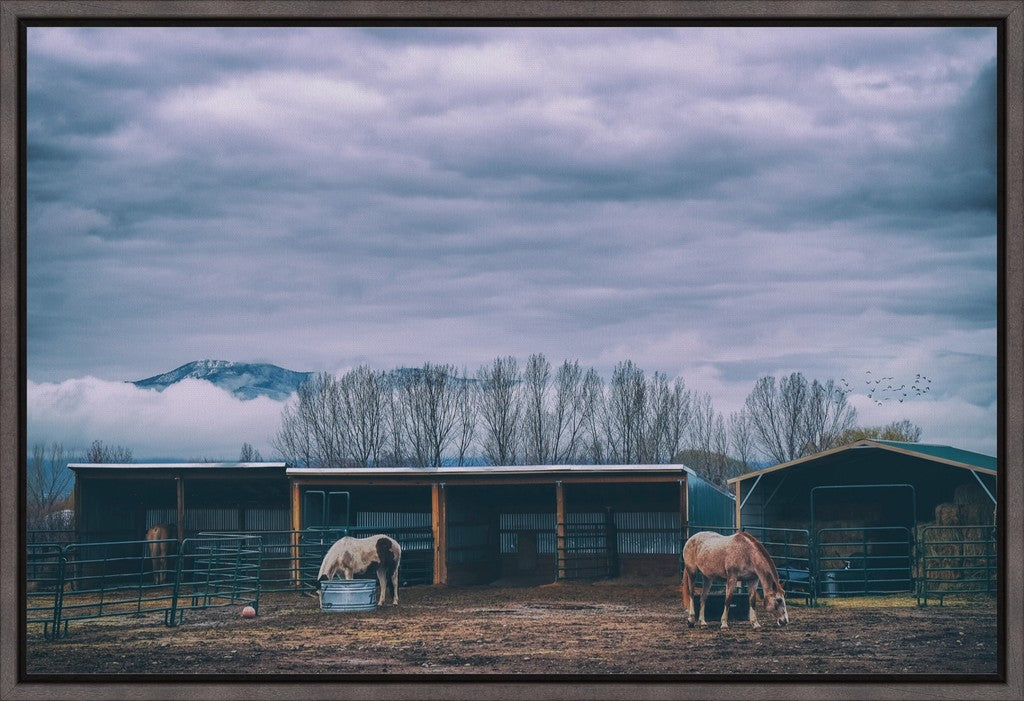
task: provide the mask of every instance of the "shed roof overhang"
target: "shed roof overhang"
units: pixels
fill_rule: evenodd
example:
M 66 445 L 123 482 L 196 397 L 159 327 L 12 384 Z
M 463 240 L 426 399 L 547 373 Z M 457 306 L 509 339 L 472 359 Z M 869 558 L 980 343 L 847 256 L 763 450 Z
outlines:
M 873 463 L 884 462 L 894 466 L 920 460 L 969 471 L 994 504 L 996 497 L 981 478 L 984 474 L 993 478 L 998 475 L 996 459 L 990 456 L 941 445 L 921 444 L 865 439 L 847 445 L 728 479 L 728 484 L 733 485 L 738 492 L 749 484 L 740 504 L 741 509 L 765 476 L 785 470 L 809 468 L 813 470 L 843 467 L 860 460 L 870 458 Z
M 410 467 L 318 468 L 290 467 L 286 472 L 290 480 L 304 482 L 330 482 L 356 484 L 425 484 L 443 482 L 450 484 L 552 484 L 557 481 L 601 483 L 646 482 L 673 482 L 686 479 L 688 474 L 695 474 L 692 469 L 680 464 L 629 464 L 625 465 L 536 465 L 512 466 Z
M 826 451 L 734 477 L 728 480 L 728 485 L 757 478 L 762 475 L 810 463 L 831 464 L 848 460 L 851 455 L 848 451 L 868 449 L 876 449 L 899 455 L 909 456 L 993 476 L 997 476 L 996 459 L 990 456 L 945 446 L 896 442 L 865 439 Z
M 286 462 L 211 462 L 209 463 L 71 463 L 67 466 L 79 476 L 100 477 L 116 476 L 122 478 L 136 477 L 145 478 L 167 478 L 183 476 L 205 478 L 215 477 L 220 478 L 237 477 L 244 474 L 247 479 L 256 478 L 284 478 L 286 466 Z

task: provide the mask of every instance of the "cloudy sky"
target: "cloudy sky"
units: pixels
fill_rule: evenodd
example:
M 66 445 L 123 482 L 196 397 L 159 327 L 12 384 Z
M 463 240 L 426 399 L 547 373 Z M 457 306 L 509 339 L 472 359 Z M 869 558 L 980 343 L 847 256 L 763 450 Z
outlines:
M 132 447 L 136 455 L 235 458 L 243 440 L 269 453 L 281 406 L 268 400 L 239 401 L 201 382 L 158 393 L 123 385 L 201 358 L 269 362 L 295 370 L 342 370 L 363 363 L 382 369 L 441 361 L 473 370 L 501 355 L 576 359 L 607 377 L 621 359 L 683 379 L 727 414 L 738 409 L 759 376 L 800 371 L 811 379 L 848 378 L 863 426 L 907 418 L 923 427 L 922 440 L 996 454 L 996 31 L 989 28 L 32 28 L 27 31 L 27 345 L 29 438 L 83 446 L 95 438 Z M 932 393 L 879 407 L 858 389 L 868 370 L 909 384 L 919 372 L 932 379 Z

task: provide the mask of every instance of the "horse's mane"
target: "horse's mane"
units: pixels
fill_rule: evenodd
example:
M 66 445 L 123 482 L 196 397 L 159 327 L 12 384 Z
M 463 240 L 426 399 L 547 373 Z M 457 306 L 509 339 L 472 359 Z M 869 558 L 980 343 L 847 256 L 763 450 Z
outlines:
M 742 536 L 744 540 L 756 548 L 768 564 L 771 576 L 769 578 L 772 588 L 776 591 L 781 590 L 781 585 L 776 567 L 774 561 L 762 543 L 752 535 L 745 531 L 738 531 L 737 535 Z

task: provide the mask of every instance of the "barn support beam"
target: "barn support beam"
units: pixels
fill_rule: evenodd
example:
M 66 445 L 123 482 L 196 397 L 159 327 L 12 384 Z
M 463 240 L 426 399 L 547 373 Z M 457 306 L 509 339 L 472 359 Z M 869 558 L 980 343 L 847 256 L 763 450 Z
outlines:
M 182 475 L 178 475 L 175 479 L 176 483 L 177 536 L 179 541 L 184 539 L 184 526 L 185 516 L 184 493 L 184 480 Z
M 291 521 L 291 535 L 292 571 L 293 581 L 296 586 L 301 585 L 301 574 L 300 539 L 299 532 L 301 531 L 300 488 L 297 482 L 291 481 L 290 513 Z
M 562 481 L 555 481 L 556 533 L 556 545 L 557 579 L 564 580 L 566 573 L 565 569 L 566 557 L 565 503 L 564 494 L 564 487 Z
M 447 508 L 445 483 L 432 483 L 431 488 L 432 516 L 432 526 L 434 545 L 433 585 L 447 584 L 447 546 L 446 542 L 447 526 Z

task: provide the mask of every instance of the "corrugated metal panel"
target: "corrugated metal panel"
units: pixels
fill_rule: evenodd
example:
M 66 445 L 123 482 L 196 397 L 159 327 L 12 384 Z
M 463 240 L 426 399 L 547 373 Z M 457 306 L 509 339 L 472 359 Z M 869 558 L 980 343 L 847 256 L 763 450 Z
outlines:
M 681 550 L 680 521 L 678 512 L 615 512 L 618 550 L 619 554 L 678 554 Z
M 687 481 L 689 511 L 688 518 L 690 525 L 709 526 L 735 526 L 735 500 L 733 496 L 720 490 L 696 475 L 690 475 Z
M 997 470 L 998 463 L 995 457 L 977 453 L 945 445 L 925 444 L 891 441 L 872 439 L 871 442 L 929 456 L 961 463 L 989 470 Z
M 146 510 L 145 519 L 145 526 L 147 530 L 153 526 L 160 524 L 174 524 L 177 520 L 177 512 L 176 508 L 162 509 L 150 508 Z
M 500 539 L 501 554 L 509 554 L 518 552 L 518 539 L 516 531 L 528 531 L 537 533 L 537 553 L 548 554 L 556 552 L 555 541 L 555 513 L 503 513 L 499 515 Z
M 238 510 L 233 508 L 222 509 L 214 508 L 185 508 L 185 530 L 190 532 L 216 530 L 229 531 L 238 530 Z
M 275 509 L 264 507 L 249 507 L 244 510 L 244 528 L 248 531 L 270 531 L 287 530 L 291 529 L 290 520 L 290 511 L 286 509 Z
M 380 512 L 358 511 L 356 515 L 356 528 L 379 528 L 383 529 L 398 528 L 431 528 L 431 513 L 403 512 Z

